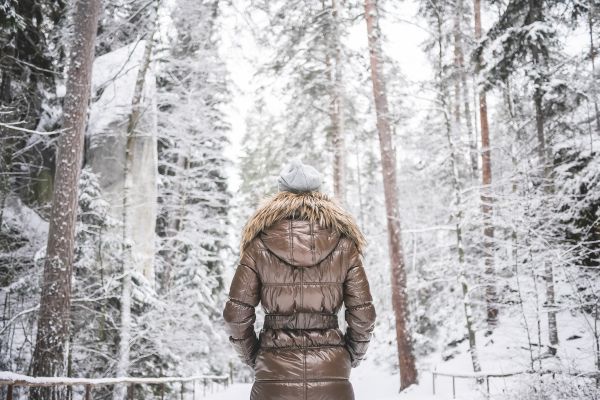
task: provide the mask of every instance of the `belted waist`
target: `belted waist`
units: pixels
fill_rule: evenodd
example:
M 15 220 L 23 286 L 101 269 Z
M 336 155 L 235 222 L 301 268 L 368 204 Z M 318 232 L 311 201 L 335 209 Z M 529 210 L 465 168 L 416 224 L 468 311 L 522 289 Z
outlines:
M 333 329 L 338 328 L 338 319 L 336 314 L 303 313 L 294 313 L 296 314 L 287 315 L 269 314 L 265 315 L 263 329 Z

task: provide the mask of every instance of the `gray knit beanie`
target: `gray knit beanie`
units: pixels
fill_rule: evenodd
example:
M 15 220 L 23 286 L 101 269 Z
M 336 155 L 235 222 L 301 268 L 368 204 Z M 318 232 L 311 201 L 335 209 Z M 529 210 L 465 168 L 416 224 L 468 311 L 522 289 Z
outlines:
M 278 179 L 278 183 L 279 191 L 288 191 L 294 193 L 306 192 L 318 190 L 321 184 L 322 179 L 321 175 L 314 167 L 303 164 L 300 159 L 294 159 L 283 168 Z

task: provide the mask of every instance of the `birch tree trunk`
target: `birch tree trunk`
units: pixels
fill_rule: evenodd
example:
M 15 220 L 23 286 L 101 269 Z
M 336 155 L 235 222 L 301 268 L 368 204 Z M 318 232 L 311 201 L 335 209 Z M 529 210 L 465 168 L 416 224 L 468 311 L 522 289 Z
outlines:
M 418 377 L 413 350 L 411 333 L 408 326 L 409 314 L 406 286 L 406 269 L 402 242 L 400 217 L 397 194 L 398 190 L 397 186 L 395 154 L 392 142 L 389 111 L 385 82 L 383 74 L 381 41 L 376 0 L 365 0 L 365 12 L 367 28 L 373 90 L 376 112 L 382 164 L 383 181 L 387 218 L 388 240 L 390 259 L 392 299 L 392 304 L 395 314 L 397 345 L 400 374 L 400 391 L 417 382 Z
M 536 113 L 536 126 L 538 141 L 538 156 L 543 169 L 544 187 L 544 192 L 548 195 L 552 194 L 551 171 L 550 166 L 548 162 L 544 128 L 544 120 L 542 104 L 542 91 L 538 85 L 534 92 L 534 101 Z M 551 354 L 555 355 L 559 341 L 558 338 L 558 331 L 555 307 L 555 300 L 554 279 L 553 266 L 549 260 L 545 260 L 544 265 L 546 292 L 546 300 L 545 305 L 549 310 L 547 314 L 548 324 L 548 332 L 550 345 L 549 348 Z M 539 57 L 533 57 L 537 60 Z
M 80 175 L 83 152 L 84 134 L 91 84 L 91 80 L 97 24 L 101 4 L 100 0 L 81 0 L 76 3 L 73 17 L 74 31 L 64 107 L 64 130 L 59 139 L 58 146 L 56 174 L 44 270 L 35 348 L 33 355 L 31 368 L 33 376 L 62 376 L 65 372 L 70 326 L 71 284 L 73 265 L 75 232 L 78 203 L 78 183 Z M 60 389 L 48 388 L 32 388 L 30 396 L 34 399 L 53 399 L 64 398 L 65 393 Z
M 133 184 L 130 172 L 132 167 L 134 155 L 134 144 L 137 126 L 142 114 L 142 97 L 147 73 L 151 60 L 154 30 L 152 30 L 147 37 L 143 56 L 141 60 L 136 80 L 132 102 L 132 110 L 128 121 L 124 175 L 124 184 L 122 213 L 123 229 L 122 240 L 123 252 L 122 259 L 123 263 L 122 267 L 123 273 L 121 299 L 121 323 L 117 366 L 116 371 L 117 377 L 127 376 L 130 363 L 131 317 L 131 303 L 132 285 L 131 272 L 136 270 L 135 261 L 131 253 L 131 245 L 128 241 L 127 229 L 130 223 L 128 216 L 128 209 L 133 206 L 129 201 L 130 193 Z M 119 400 L 124 399 L 126 394 L 125 385 L 114 385 L 113 400 Z
M 492 222 L 494 202 L 492 195 L 492 163 L 491 156 L 486 92 L 481 88 L 479 91 L 479 111 L 482 153 L 482 187 L 480 196 L 482 205 L 484 244 L 484 255 L 485 273 L 487 282 L 486 287 L 487 321 L 488 327 L 488 331 L 492 331 L 497 324 L 498 314 L 495 270 L 494 261 L 494 227 Z M 481 17 L 481 0 L 474 0 L 474 15 L 475 37 L 476 42 L 480 41 L 482 36 Z M 482 68 L 481 56 L 476 59 L 476 73 L 480 72 Z

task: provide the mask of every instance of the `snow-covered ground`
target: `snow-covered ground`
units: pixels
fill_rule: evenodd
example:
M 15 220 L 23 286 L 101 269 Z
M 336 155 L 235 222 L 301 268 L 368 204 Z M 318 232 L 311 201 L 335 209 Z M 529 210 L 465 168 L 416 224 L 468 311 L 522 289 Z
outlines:
M 430 375 L 422 377 L 422 384 L 400 394 L 398 392 L 398 376 L 372 369 L 369 365 L 355 369 L 351 378 L 354 388 L 356 400 L 387 400 L 391 399 L 400 400 L 441 400 L 452 399 L 451 388 L 449 392 L 447 387 L 443 388 L 447 395 L 432 395 Z M 207 396 L 206 399 L 211 400 L 244 400 L 250 398 L 251 383 L 246 384 L 235 384 L 226 390 Z
M 452 378 L 438 375 L 435 382 L 436 392 L 434 396 L 431 370 L 448 374 L 463 374 L 468 375 L 473 373 L 468 344 L 465 340 L 457 346 L 453 355 L 446 361 L 441 361 L 441 354 L 434 354 L 421 364 L 430 366 L 420 372 L 420 383 L 399 394 L 399 377 L 369 359 L 352 371 L 351 378 L 357 400 L 448 400 L 456 398 L 460 400 L 495 399 L 511 399 L 515 392 L 523 394 L 523 390 L 536 378 L 538 384 L 543 380 L 547 384 L 561 385 L 561 377 L 548 375 L 541 377 L 524 374 L 505 378 L 490 378 L 490 397 L 486 396 L 487 390 L 485 382 L 478 386 L 476 379 L 456 378 L 454 384 L 454 398 Z M 480 359 L 484 372 L 501 374 L 531 370 L 531 358 L 536 369 L 540 369 L 571 372 L 594 372 L 593 354 L 589 329 L 581 315 L 574 315 L 564 311 L 558 314 L 560 343 L 556 357 L 545 356 L 542 351 L 538 353 L 537 346 L 533 345 L 533 353 L 529 351 L 528 338 L 523 327 L 524 321 L 520 315 L 505 316 L 493 335 L 485 337 L 480 331 L 477 336 Z M 225 390 L 206 396 L 207 400 L 240 400 L 249 399 L 251 383 L 244 384 L 238 383 Z M 535 325 L 532 321 L 527 321 L 532 325 L 529 339 L 535 344 L 537 337 Z M 541 337 L 547 337 L 545 317 L 541 326 Z M 579 400 L 589 398 L 585 393 L 580 398 L 576 394 L 566 398 Z M 579 382 L 589 387 L 593 385 L 593 381 L 587 378 Z M 568 382 L 572 382 L 572 378 L 565 376 Z M 542 399 L 548 398 L 544 394 L 540 394 Z M 517 336 L 513 332 L 523 332 Z
M 432 394 L 432 378 L 429 372 L 421 372 L 420 384 L 400 393 L 398 392 L 399 386 L 399 378 L 397 374 L 390 374 L 367 360 L 357 368 L 352 370 L 351 379 L 354 389 L 356 400 L 448 400 L 452 399 L 452 387 L 450 379 L 437 378 L 436 388 L 437 395 Z M 251 383 L 238 383 L 233 385 L 226 390 L 207 395 L 206 400 L 244 400 L 250 398 Z M 474 398 L 475 393 L 470 384 L 459 387 L 463 390 L 462 394 L 457 392 L 457 399 L 468 400 Z

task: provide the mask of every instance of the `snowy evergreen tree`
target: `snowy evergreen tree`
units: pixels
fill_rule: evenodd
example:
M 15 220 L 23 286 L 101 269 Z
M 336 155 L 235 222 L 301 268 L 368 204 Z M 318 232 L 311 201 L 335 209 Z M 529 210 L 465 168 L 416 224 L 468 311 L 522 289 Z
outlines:
M 195 1 L 181 0 L 174 4 L 171 15 L 175 31 L 168 49 L 164 49 L 164 61 L 161 65 L 159 103 L 161 112 L 160 153 L 161 184 L 159 197 L 161 212 L 159 223 L 160 244 L 160 279 L 165 303 L 171 318 L 165 322 L 170 326 L 177 320 L 180 334 L 174 342 L 171 335 L 161 337 L 169 356 L 179 361 L 176 370 L 180 373 L 192 370 L 199 372 L 223 372 L 228 362 L 207 343 L 224 341 L 220 348 L 225 348 L 226 340 L 219 329 L 220 306 L 224 300 L 223 270 L 230 260 L 228 237 L 229 231 L 229 204 L 231 196 L 227 184 L 227 170 L 231 165 L 224 153 L 230 127 L 224 116 L 224 107 L 230 96 L 227 85 L 228 77 L 218 51 L 219 2 L 206 1 L 199 4 Z M 192 349 L 181 348 L 182 343 L 193 343 Z

